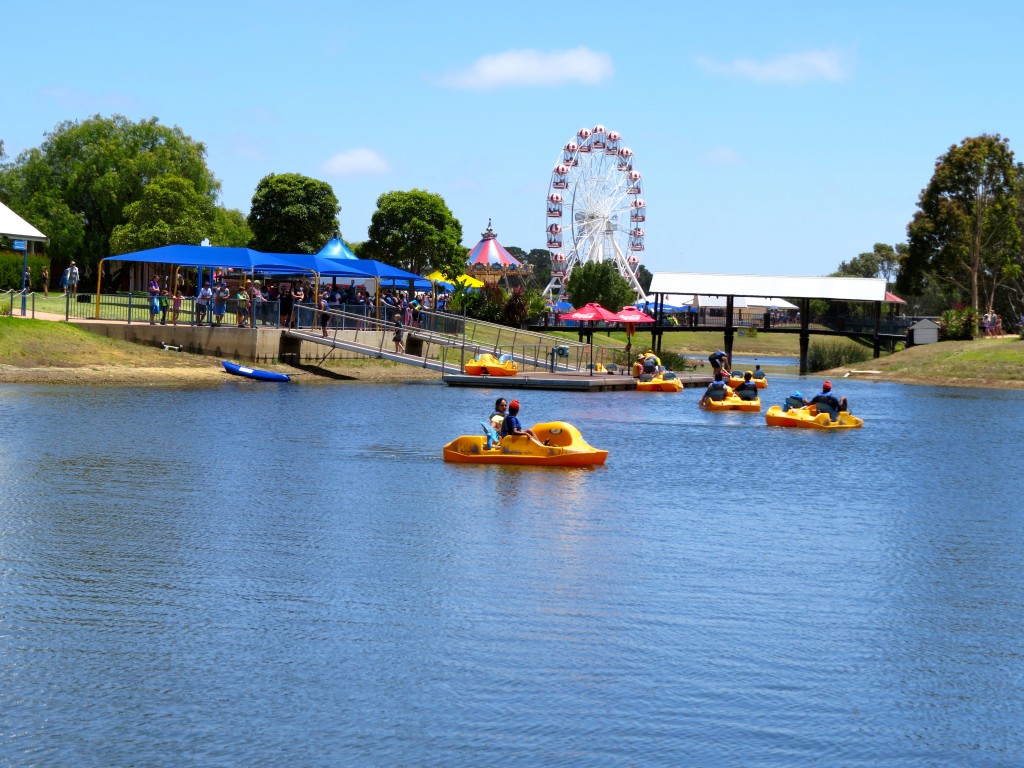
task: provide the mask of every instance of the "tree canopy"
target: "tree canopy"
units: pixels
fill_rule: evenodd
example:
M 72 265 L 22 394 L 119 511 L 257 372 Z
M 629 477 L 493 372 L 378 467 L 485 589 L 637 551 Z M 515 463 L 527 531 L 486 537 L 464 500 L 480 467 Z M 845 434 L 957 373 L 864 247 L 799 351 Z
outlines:
M 466 268 L 467 249 L 461 245 L 462 225 L 454 216 L 441 196 L 419 189 L 408 191 L 391 191 L 380 196 L 368 230 L 368 239 L 358 255 L 366 256 L 421 275 L 437 270 L 452 278 L 462 273 Z
M 875 243 L 871 252 L 863 252 L 849 261 L 843 261 L 833 276 L 874 278 L 881 277 L 886 280 L 887 286 L 891 286 L 897 276 L 901 260 L 906 257 L 908 246 L 904 242 L 894 246 L 883 243 Z
M 253 234 L 248 225 L 245 214 L 237 209 L 228 209 L 218 205 L 215 211 L 215 217 L 209 238 L 212 245 L 226 247 L 247 247 L 253 239 Z
M 209 197 L 199 194 L 190 181 L 179 176 L 169 174 L 154 179 L 145 188 L 140 199 L 127 205 L 124 210 L 126 221 L 114 228 L 110 241 L 111 253 L 120 254 L 172 244 L 198 244 L 211 233 L 215 219 L 215 207 Z
M 174 175 L 191 183 L 195 193 L 214 203 L 221 186 L 206 166 L 206 146 L 188 137 L 180 128 L 161 125 L 155 117 L 135 123 L 120 115 L 105 117 L 97 115 L 80 122 L 63 121 L 48 134 L 40 147 L 24 151 L 12 162 L 0 167 L 0 195 L 10 200 L 49 236 L 49 254 L 58 261 L 76 260 L 86 271 L 111 253 L 110 240 L 115 228 L 126 223 L 126 207 L 142 198 L 145 186 L 164 175 Z
M 636 295 L 628 281 L 620 275 L 614 263 L 610 261 L 603 262 L 589 262 L 573 269 L 566 283 L 566 289 L 575 308 L 595 301 L 605 308 L 614 312 L 636 300 Z
M 295 173 L 268 174 L 260 180 L 253 196 L 248 222 L 253 234 L 252 246 L 257 250 L 268 252 L 312 254 L 318 252 L 331 237 L 338 225 L 337 218 L 341 208 L 331 186 L 325 182 Z
M 505 248 L 523 264 L 529 264 L 532 268 L 529 285 L 542 291 L 547 285 L 551 277 L 551 261 L 550 252 L 545 249 L 533 249 L 528 252 L 521 248 L 514 246 L 509 246 Z
M 908 227 L 909 248 L 902 262 L 897 284 L 898 291 L 916 295 L 922 292 L 925 280 L 929 276 L 954 286 L 973 309 L 979 310 L 981 296 L 991 303 L 997 288 L 1021 274 L 1021 229 L 1019 202 L 1022 169 L 1015 161 L 1007 140 L 997 135 L 983 135 L 966 139 L 952 147 L 937 160 L 931 181 L 920 195 L 917 211 Z

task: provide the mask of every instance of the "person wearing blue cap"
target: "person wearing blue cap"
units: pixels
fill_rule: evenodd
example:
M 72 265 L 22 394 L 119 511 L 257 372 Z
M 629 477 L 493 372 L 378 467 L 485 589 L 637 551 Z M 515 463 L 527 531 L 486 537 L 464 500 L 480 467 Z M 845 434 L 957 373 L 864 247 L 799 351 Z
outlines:
M 784 413 L 791 409 L 802 408 L 808 404 L 800 391 L 797 391 L 787 397 L 782 409 Z

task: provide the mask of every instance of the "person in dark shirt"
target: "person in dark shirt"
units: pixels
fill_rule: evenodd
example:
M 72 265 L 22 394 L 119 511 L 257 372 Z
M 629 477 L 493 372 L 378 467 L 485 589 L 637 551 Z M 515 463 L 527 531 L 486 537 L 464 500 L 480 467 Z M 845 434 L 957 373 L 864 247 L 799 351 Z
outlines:
M 837 413 L 843 411 L 849 412 L 848 405 L 846 397 L 837 398 L 832 392 L 832 386 L 829 380 L 823 383 L 822 392 L 816 395 L 809 401 L 808 405 L 814 405 L 823 404 L 831 411 Z
M 532 430 L 523 429 L 519 420 L 518 415 L 520 408 L 520 404 L 518 400 L 512 400 L 508 406 L 508 413 L 502 422 L 500 435 L 504 437 L 512 435 L 526 435 L 536 442 L 542 445 Z

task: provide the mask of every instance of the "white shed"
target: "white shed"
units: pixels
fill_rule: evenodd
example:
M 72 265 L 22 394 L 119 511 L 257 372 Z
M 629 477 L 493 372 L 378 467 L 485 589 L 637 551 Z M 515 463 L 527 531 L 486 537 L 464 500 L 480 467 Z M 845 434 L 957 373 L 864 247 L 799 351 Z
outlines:
M 926 318 L 920 320 L 908 327 L 908 346 L 934 343 L 938 342 L 940 325 L 931 320 Z

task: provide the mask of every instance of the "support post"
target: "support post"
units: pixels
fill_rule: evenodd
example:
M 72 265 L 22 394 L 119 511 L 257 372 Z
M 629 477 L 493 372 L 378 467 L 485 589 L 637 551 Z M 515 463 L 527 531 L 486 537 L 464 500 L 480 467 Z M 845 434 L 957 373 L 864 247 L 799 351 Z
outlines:
M 809 306 L 810 300 L 802 297 L 800 305 L 800 356 L 799 371 L 800 375 L 806 375 L 808 371 L 809 331 Z
M 880 357 L 881 344 L 880 331 L 882 305 L 881 301 L 874 302 L 875 307 L 874 320 L 873 347 L 873 357 L 876 359 Z
M 734 335 L 733 316 L 734 297 L 730 295 L 726 297 L 726 320 L 724 334 L 724 350 L 729 361 L 729 370 L 733 371 L 733 364 L 732 364 Z

